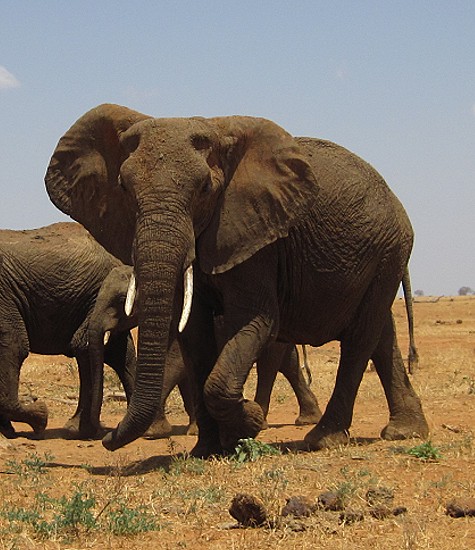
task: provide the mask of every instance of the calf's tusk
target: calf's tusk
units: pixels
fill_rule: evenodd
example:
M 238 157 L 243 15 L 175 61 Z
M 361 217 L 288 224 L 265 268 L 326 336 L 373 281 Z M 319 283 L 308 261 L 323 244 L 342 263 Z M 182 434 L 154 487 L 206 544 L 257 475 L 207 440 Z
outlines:
M 106 346 L 109 340 L 111 332 L 108 330 L 104 333 L 103 343 L 105 347 Z
M 186 270 L 184 276 L 184 300 L 182 312 L 179 324 L 178 329 L 180 333 L 185 329 L 191 310 L 192 301 L 193 293 L 193 269 L 191 264 Z
M 136 282 L 134 273 L 132 273 L 129 283 L 126 298 L 125 304 L 124 308 L 126 316 L 130 316 L 132 312 L 136 295 Z

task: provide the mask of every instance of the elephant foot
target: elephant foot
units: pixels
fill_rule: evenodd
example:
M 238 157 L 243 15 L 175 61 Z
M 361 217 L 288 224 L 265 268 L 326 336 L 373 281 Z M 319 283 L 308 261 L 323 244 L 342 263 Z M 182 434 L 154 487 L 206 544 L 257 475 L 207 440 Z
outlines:
M 79 439 L 83 440 L 96 439 L 101 438 L 106 429 L 101 426 L 88 422 L 81 421 L 80 415 L 71 417 L 64 425 L 63 429 L 66 433 L 66 437 L 69 439 Z
M 28 415 L 29 419 L 26 420 L 33 430 L 36 438 L 42 438 L 47 425 L 48 419 L 48 409 L 45 403 L 37 400 L 34 404 L 29 407 Z
M 386 440 L 400 440 L 413 438 L 415 437 L 425 439 L 429 436 L 429 428 L 426 420 L 423 415 L 416 415 L 410 416 L 406 415 L 403 417 L 395 417 L 391 418 L 387 426 L 381 431 L 381 437 Z
M 209 440 L 203 439 L 205 438 L 200 438 L 197 443 L 190 452 L 190 456 L 196 458 L 207 459 L 214 456 L 221 456 L 224 454 L 223 449 L 219 441 Z
M 232 423 L 224 423 L 220 425 L 220 439 L 223 449 L 233 452 L 240 439 L 255 438 L 263 428 L 265 418 L 261 407 L 255 401 L 245 400 L 240 405 L 240 409 L 236 410 Z
M 296 418 L 295 423 L 297 425 L 304 425 L 317 424 L 320 420 L 322 416 L 322 414 L 320 410 L 319 409 L 315 411 L 310 413 L 302 413 Z
M 17 435 L 15 430 L 12 424 L 8 418 L 6 416 L 0 415 L 0 434 L 4 435 L 7 438 L 11 439 L 16 437 Z
M 150 427 L 148 428 L 143 437 L 147 439 L 156 439 L 167 438 L 172 435 L 172 426 L 165 417 L 160 418 L 156 418 Z
M 198 426 L 196 421 L 190 421 L 190 422 L 187 428 L 186 435 L 193 436 L 197 436 L 198 434 Z
M 330 432 L 328 430 L 324 430 L 317 425 L 309 432 L 305 436 L 304 440 L 310 450 L 316 450 L 331 449 L 349 444 L 349 432 L 345 430 Z

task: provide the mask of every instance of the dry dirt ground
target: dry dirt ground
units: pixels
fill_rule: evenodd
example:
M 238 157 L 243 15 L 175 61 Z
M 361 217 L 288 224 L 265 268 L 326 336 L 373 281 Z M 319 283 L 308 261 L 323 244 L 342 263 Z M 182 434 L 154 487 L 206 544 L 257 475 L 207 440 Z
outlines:
M 308 428 L 293 425 L 298 406 L 288 383 L 279 375 L 273 393 L 268 428 L 258 438 L 282 452 L 277 455 L 264 455 L 252 462 L 227 459 L 203 461 L 185 457 L 195 439 L 182 434 L 187 421 L 178 394 L 173 393 L 166 408 L 175 431 L 171 438 L 159 441 L 139 440 L 112 454 L 103 448 L 100 441 L 63 440 L 60 428 L 75 410 L 78 387 L 77 369 L 72 359 L 30 355 L 21 373 L 21 393 L 37 396 L 47 403 L 51 416 L 44 440 L 34 441 L 28 426 L 16 425 L 20 437 L 14 440 L 0 440 L 0 549 L 55 548 L 272 549 L 446 549 L 475 549 L 475 517 L 451 518 L 445 512 L 448 501 L 475 496 L 475 296 L 438 299 L 420 298 L 414 305 L 420 366 L 411 381 L 421 397 L 431 429 L 430 439 L 420 457 L 407 453 L 422 441 L 383 442 L 378 436 L 388 417 L 384 396 L 376 374 L 368 368 L 358 395 L 351 432 L 352 445 L 335 450 L 309 453 L 300 450 L 298 445 Z M 334 343 L 309 351 L 314 390 L 323 408 L 332 391 L 338 358 L 338 346 Z M 234 495 L 245 492 L 260 499 L 268 512 L 270 524 L 256 528 L 239 528 L 228 510 Z M 343 501 L 346 512 L 317 510 L 306 518 L 279 517 L 288 497 L 304 496 L 313 504 L 324 491 L 334 491 Z M 373 488 L 395 495 L 391 507 L 405 507 L 405 514 L 373 517 L 366 492 Z M 106 399 L 103 409 L 103 423 L 113 428 L 124 412 L 124 403 Z M 407 331 L 403 300 L 398 299 L 393 306 L 403 355 L 407 347 Z M 107 392 L 118 388 L 113 371 L 106 372 Z M 252 371 L 245 395 L 252 396 L 256 375 Z

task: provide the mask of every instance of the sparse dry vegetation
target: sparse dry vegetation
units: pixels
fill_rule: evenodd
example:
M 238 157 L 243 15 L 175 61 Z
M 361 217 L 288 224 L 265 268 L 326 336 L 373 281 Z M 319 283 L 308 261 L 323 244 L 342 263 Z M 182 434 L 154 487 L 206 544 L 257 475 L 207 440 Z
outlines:
M 270 454 L 267 446 L 246 442 L 234 457 L 204 461 L 186 456 L 196 439 L 183 434 L 187 422 L 178 393 L 174 391 L 166 408 L 176 432 L 169 440 L 149 441 L 142 439 L 114 453 L 106 452 L 99 441 L 63 440 L 60 428 L 76 408 L 77 371 L 68 358 L 30 356 L 23 369 L 21 393 L 45 399 L 50 411 L 50 421 L 45 440 L 35 441 L 26 426 L 16 425 L 17 430 L 25 429 L 16 440 L 0 440 L 0 549 L 114 548 L 209 549 L 362 549 L 435 550 L 475 548 L 475 517 L 452 517 L 446 514 L 447 502 L 475 497 L 475 296 L 462 296 L 431 301 L 422 297 L 414 304 L 420 365 L 412 380 L 422 399 L 431 429 L 430 441 L 384 442 L 377 436 L 387 420 L 387 408 L 376 373 L 368 369 L 357 399 L 352 430 L 352 445 L 335 450 L 309 453 L 298 449 L 307 428 L 293 425 L 298 409 L 294 395 L 284 378 L 279 376 L 273 394 L 269 419 L 270 428 L 258 436 L 260 441 L 280 452 Z M 309 352 L 314 389 L 323 407 L 332 391 L 338 359 L 338 346 L 334 343 Z M 228 512 L 235 495 L 246 493 L 264 505 L 269 521 L 260 526 L 244 528 Z M 124 412 L 125 403 L 107 399 L 102 412 L 106 426 L 114 426 Z M 397 299 L 394 308 L 401 348 L 408 348 L 403 300 Z M 342 505 L 333 510 L 322 506 L 320 496 L 325 493 L 336 495 Z M 290 501 L 309 512 L 282 515 L 284 506 Z M 112 370 L 106 377 L 109 392 L 118 388 Z M 253 372 L 245 391 L 252 396 L 255 381 Z

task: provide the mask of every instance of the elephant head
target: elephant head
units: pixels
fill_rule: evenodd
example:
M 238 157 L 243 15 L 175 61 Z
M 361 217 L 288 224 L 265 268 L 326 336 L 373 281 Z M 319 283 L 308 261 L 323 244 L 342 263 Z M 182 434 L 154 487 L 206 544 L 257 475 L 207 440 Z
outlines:
M 60 140 L 52 156 L 45 178 L 46 187 L 53 204 L 84 225 L 103 246 L 127 264 L 133 263 L 138 289 L 138 317 L 139 329 L 136 386 L 125 416 L 116 429 L 104 438 L 103 443 L 109 449 L 119 448 L 143 434 L 152 421 L 161 398 L 165 360 L 170 333 L 177 330 L 178 316 L 173 314 L 177 296 L 182 296 L 184 274 L 196 259 L 199 269 L 208 274 L 222 273 L 245 261 L 260 249 L 286 235 L 299 216 L 315 201 L 316 182 L 312 171 L 294 138 L 273 122 L 254 117 L 184 118 L 157 119 L 117 105 L 101 105 L 82 116 Z

